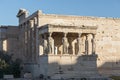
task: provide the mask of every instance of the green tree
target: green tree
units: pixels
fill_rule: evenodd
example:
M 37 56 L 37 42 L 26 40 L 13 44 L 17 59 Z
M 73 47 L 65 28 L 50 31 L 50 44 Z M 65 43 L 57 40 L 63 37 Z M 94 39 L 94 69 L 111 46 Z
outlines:
M 20 77 L 20 68 L 21 60 L 20 59 L 16 59 L 14 62 L 12 59 L 12 55 L 8 55 L 7 52 L 1 51 L 0 52 L 0 78 L 2 78 L 4 74 L 13 74 L 15 78 L 16 77 Z

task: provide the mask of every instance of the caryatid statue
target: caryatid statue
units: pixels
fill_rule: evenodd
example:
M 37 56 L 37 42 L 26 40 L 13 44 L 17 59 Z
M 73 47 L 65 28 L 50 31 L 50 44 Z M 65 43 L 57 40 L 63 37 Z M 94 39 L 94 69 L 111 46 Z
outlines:
M 44 35 L 43 46 L 44 54 L 47 54 L 48 50 L 48 48 L 47 44 L 48 44 L 46 39 L 46 35 Z
M 68 40 L 66 36 L 68 34 L 64 33 L 64 36 L 62 40 L 63 46 L 63 54 L 68 54 L 68 49 L 69 45 Z
M 48 49 L 49 53 L 48 51 L 49 54 L 54 54 L 54 39 L 51 37 L 52 33 L 49 33 L 48 42 Z

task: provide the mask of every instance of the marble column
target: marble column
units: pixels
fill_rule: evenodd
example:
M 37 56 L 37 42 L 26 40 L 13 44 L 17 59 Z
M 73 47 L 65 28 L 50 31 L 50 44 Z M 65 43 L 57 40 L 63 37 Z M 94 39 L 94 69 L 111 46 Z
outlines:
M 29 52 L 31 59 L 31 61 L 33 61 L 32 58 L 32 54 L 33 56 L 32 51 L 32 34 L 33 36 L 32 32 L 33 22 L 33 20 L 29 20 Z
M 93 38 L 92 39 L 92 54 L 95 54 L 96 48 L 95 38 L 95 34 L 92 34 Z
M 52 33 L 49 33 L 48 42 L 48 54 L 54 54 L 54 41 L 52 37 Z
M 35 22 L 33 18 L 31 21 L 30 19 L 31 32 L 30 33 L 31 39 L 30 37 L 31 41 L 30 39 L 31 43 L 31 50 L 32 62 L 34 62 L 34 55 L 35 51 L 34 53 L 35 46 L 34 41 L 35 40 L 34 33 L 34 26 Z
M 78 55 L 82 54 L 81 53 L 81 37 L 80 39 L 81 35 L 81 32 L 80 34 L 79 32 L 77 41 L 78 45 Z
M 85 46 L 85 54 L 88 55 L 88 54 L 89 50 L 88 52 L 89 47 L 88 40 L 88 35 L 86 35 Z
M 36 63 L 37 59 L 37 54 L 38 53 L 37 46 L 38 48 L 37 44 L 38 46 L 37 41 L 38 40 L 37 33 L 37 19 L 38 18 L 34 17 L 34 29 L 33 33 L 34 39 L 33 40 L 34 44 L 33 42 L 34 46 L 34 60 Z
M 26 29 L 25 31 L 26 35 L 25 34 L 26 38 L 26 49 L 27 58 L 28 62 L 30 58 L 29 51 L 29 39 L 28 28 L 29 26 L 27 22 L 26 23 L 26 27 L 25 25 Z
M 34 20 L 30 20 L 30 28 L 31 26 L 30 31 L 30 41 L 31 45 L 30 43 L 31 48 L 30 52 L 31 50 L 32 61 L 34 61 Z
M 28 42 L 27 37 L 28 39 L 27 34 L 27 23 L 24 23 L 24 45 L 25 53 L 26 61 L 28 61 L 28 55 L 29 57 L 27 50 L 28 52 L 27 48 L 28 50 L 27 45 Z
M 69 45 L 67 37 L 67 33 L 64 33 L 64 36 L 62 40 L 63 46 L 63 54 L 68 54 L 68 47 Z

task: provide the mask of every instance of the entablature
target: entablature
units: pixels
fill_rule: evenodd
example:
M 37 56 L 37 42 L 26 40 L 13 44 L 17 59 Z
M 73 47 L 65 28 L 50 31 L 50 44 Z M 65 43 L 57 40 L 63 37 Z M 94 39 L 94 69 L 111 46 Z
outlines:
M 96 34 L 97 26 L 86 26 L 84 25 L 78 26 L 64 25 L 58 25 L 50 24 L 46 24 L 46 25 L 39 27 L 39 34 L 42 34 L 52 32 L 57 32 L 70 33 L 89 33 Z

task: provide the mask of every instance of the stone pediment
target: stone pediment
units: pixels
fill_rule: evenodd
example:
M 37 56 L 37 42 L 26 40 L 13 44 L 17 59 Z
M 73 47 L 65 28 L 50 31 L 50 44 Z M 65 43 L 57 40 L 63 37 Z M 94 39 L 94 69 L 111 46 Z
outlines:
M 20 9 L 18 13 L 17 12 L 17 17 L 20 17 L 22 15 L 26 13 L 27 13 L 29 12 L 25 9 Z

